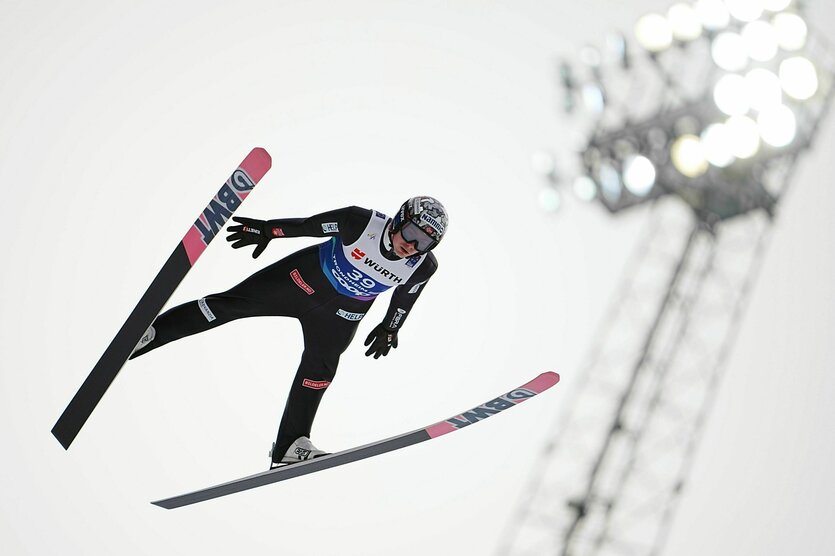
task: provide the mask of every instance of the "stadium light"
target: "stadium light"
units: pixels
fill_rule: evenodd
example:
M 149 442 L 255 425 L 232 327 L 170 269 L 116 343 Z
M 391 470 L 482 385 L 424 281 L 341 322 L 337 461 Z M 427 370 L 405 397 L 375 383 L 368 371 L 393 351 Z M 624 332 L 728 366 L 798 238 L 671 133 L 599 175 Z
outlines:
M 717 31 L 723 29 L 729 25 L 730 17 L 726 4 L 721 0 L 697 0 L 694 5 L 694 9 L 699 19 L 702 26 L 709 31 Z
M 635 35 L 638 42 L 643 48 L 652 53 L 658 53 L 670 47 L 672 43 L 673 35 L 672 29 L 669 21 L 662 15 L 655 13 L 651 13 L 645 15 L 639 19 L 635 25 Z
M 617 203 L 621 197 L 623 188 L 620 175 L 616 169 L 608 162 L 604 162 L 599 165 L 598 174 L 599 182 L 601 194 L 605 199 L 611 203 Z
M 676 139 L 671 148 L 671 159 L 674 167 L 682 174 L 687 177 L 692 178 L 698 177 L 706 172 L 708 168 L 708 163 L 699 137 L 691 134 L 684 134 Z
M 792 0 L 761 0 L 764 9 L 773 12 L 780 12 L 788 8 L 791 3 L 792 5 Z
M 738 71 L 743 69 L 748 63 L 748 58 L 745 46 L 745 42 L 740 34 L 728 30 L 717 35 L 713 40 L 711 46 L 711 55 L 714 62 L 717 66 L 727 71 Z
M 531 167 L 536 174 L 545 177 L 550 177 L 554 175 L 556 170 L 556 163 L 555 158 L 551 153 L 544 151 L 536 151 L 531 158 Z
M 561 207 L 561 195 L 554 187 L 546 186 L 540 190 L 538 201 L 542 209 L 548 212 L 555 212 Z
M 763 68 L 755 68 L 747 73 L 744 78 L 750 107 L 758 111 L 761 111 L 780 103 L 782 100 L 782 90 L 779 77 L 773 72 Z
M 732 116 L 724 123 L 727 131 L 732 154 L 739 159 L 747 159 L 752 157 L 759 151 L 760 143 L 760 136 L 757 124 L 750 118 L 746 116 Z
M 590 117 L 590 132 L 581 153 L 582 176 L 558 176 L 552 158 L 543 158 L 533 167 L 561 197 L 547 190 L 541 193 L 541 203 L 550 210 L 564 202 L 565 192 L 557 187 L 565 183 L 580 200 L 597 200 L 612 214 L 669 195 L 677 195 L 699 213 L 711 199 L 735 199 L 734 211 L 725 206 L 714 217 L 723 220 L 756 208 L 739 183 L 760 183 L 763 173 L 807 147 L 814 130 L 812 114 L 820 114 L 823 101 L 831 96 L 835 74 L 818 54 L 825 47 L 799 14 L 803 5 L 786 0 L 674 0 L 668 10 L 644 15 L 635 22 L 633 51 L 623 35 L 606 35 L 604 49 L 589 45 L 579 48 L 576 74 L 565 60 L 559 68 L 568 112 L 581 112 Z
M 757 118 L 757 124 L 761 138 L 766 143 L 774 147 L 779 148 L 789 145 L 795 138 L 797 125 L 794 113 L 787 106 L 778 104 L 760 112 Z
M 725 168 L 734 162 L 736 158 L 732 153 L 731 138 L 726 126 L 722 123 L 718 122 L 709 125 L 703 131 L 700 137 L 706 160 L 712 165 L 719 168 Z
M 810 98 L 817 92 L 818 84 L 817 73 L 813 64 L 806 58 L 798 56 L 785 59 L 780 63 L 778 75 L 783 89 L 790 97 L 799 100 L 806 100 Z
M 726 74 L 718 80 L 713 90 L 713 98 L 716 105 L 722 112 L 729 116 L 742 115 L 748 112 L 750 105 L 749 106 L 748 92 L 745 78 L 737 74 Z
M 575 178 L 573 182 L 573 189 L 574 193 L 579 199 L 590 202 L 596 198 L 597 194 L 597 187 L 594 181 L 589 177 L 585 175 L 582 175 Z
M 623 179 L 624 187 L 636 196 L 645 197 L 651 190 L 655 183 L 656 175 L 656 170 L 652 162 L 646 157 L 642 155 L 630 155 L 624 160 L 623 171 Z
M 698 15 L 694 9 L 690 4 L 678 3 L 673 5 L 668 9 L 667 18 L 671 27 L 673 38 L 679 41 L 687 42 L 692 41 L 700 37 L 702 33 L 702 27 Z
M 763 14 L 763 5 L 762 0 L 725 0 L 730 15 L 736 19 L 743 22 L 749 22 L 757 20 Z
M 777 39 L 775 29 L 769 22 L 758 20 L 749 23 L 744 26 L 741 33 L 747 55 L 752 59 L 761 62 L 766 62 L 772 59 L 776 56 L 778 49 Z

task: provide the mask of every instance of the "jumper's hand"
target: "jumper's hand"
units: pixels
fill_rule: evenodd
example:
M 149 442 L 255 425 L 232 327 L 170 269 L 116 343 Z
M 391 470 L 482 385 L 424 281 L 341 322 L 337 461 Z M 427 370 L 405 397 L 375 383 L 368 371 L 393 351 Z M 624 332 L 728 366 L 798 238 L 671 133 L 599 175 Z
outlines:
M 232 219 L 240 225 L 228 227 L 228 232 L 227 241 L 232 242 L 232 247 L 236 249 L 250 245 L 257 245 L 252 254 L 252 258 L 257 258 L 266 248 L 269 242 L 273 238 L 267 225 L 266 221 L 241 217 L 233 217 Z
M 381 323 L 373 329 L 365 341 L 364 346 L 371 346 L 364 355 L 369 356 L 373 354 L 375 359 L 387 355 L 392 348 L 397 348 L 398 344 L 397 335 L 397 330 L 389 330 Z

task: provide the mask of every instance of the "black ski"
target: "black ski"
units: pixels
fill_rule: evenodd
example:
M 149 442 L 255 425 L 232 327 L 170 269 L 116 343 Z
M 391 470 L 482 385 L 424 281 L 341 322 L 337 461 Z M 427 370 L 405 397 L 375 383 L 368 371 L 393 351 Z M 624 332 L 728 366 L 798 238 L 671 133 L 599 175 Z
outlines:
M 418 430 L 355 448 L 267 471 L 197 491 L 153 502 L 152 504 L 168 509 L 176 508 L 224 496 L 357 461 L 423 442 L 465 427 L 518 404 L 555 385 L 559 380 L 559 375 L 553 372 L 546 372 L 524 385 L 459 415 Z
M 247 156 L 206 207 L 178 245 L 97 363 L 52 429 L 53 434 L 65 449 L 69 447 L 128 358 L 139 340 L 215 235 L 256 185 L 271 166 L 271 157 L 263 148 L 255 148 Z

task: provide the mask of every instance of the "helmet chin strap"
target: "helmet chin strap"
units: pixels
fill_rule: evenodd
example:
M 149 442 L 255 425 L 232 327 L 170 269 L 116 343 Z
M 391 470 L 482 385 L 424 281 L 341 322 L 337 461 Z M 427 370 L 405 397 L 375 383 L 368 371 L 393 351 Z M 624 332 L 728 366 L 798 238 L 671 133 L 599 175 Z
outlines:
M 383 248 L 383 253 L 385 257 L 391 260 L 396 260 L 401 258 L 394 252 L 393 245 L 392 219 L 391 218 L 387 224 L 381 239 L 381 244 Z
M 393 250 L 393 241 L 392 222 L 390 219 L 386 226 L 385 231 L 383 235 L 383 245 L 385 249 L 389 251 Z

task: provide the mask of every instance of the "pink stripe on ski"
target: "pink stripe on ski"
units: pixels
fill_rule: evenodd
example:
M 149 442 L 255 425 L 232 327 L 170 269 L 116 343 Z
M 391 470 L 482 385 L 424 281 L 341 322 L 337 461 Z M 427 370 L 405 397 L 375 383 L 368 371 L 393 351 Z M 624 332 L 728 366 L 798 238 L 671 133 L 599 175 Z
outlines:
M 271 157 L 264 148 L 256 147 L 249 153 L 240 166 L 253 180 L 257 184 L 271 167 L 272 162 Z
M 539 376 L 522 386 L 523 388 L 531 390 L 537 393 L 541 393 L 559 382 L 560 378 L 559 374 L 551 371 L 540 374 Z
M 557 373 L 549 371 L 541 374 L 537 377 L 524 385 L 510 392 L 501 398 L 513 404 L 518 404 L 533 396 L 523 397 L 516 399 L 508 399 L 507 395 L 522 390 L 526 390 L 533 393 L 533 395 L 541 393 L 559 382 L 560 378 Z M 443 421 L 430 426 L 425 429 L 430 438 L 434 438 L 454 431 L 458 429 L 451 421 L 463 417 L 460 415 L 454 417 L 449 420 Z
M 242 162 L 236 172 L 241 169 L 249 177 L 253 184 L 257 184 L 271 167 L 271 158 L 265 149 L 259 147 L 252 150 Z M 192 267 L 207 246 L 208 242 L 204 241 L 203 235 L 195 223 L 187 232 L 182 242 Z M 248 196 L 249 191 L 236 191 L 235 192 L 241 203 Z M 205 211 L 197 218 L 206 228 L 210 227 L 204 215 Z M 224 187 L 231 182 L 235 174 L 227 181 Z M 205 210 L 211 210 L 211 203 Z
M 186 250 L 189 260 L 191 266 L 193 266 L 196 261 L 200 256 L 207 246 L 202 240 L 202 236 L 195 226 L 192 226 L 188 231 L 182 242 Z

